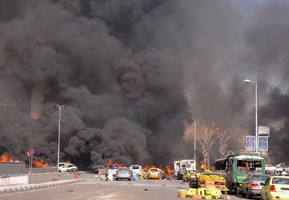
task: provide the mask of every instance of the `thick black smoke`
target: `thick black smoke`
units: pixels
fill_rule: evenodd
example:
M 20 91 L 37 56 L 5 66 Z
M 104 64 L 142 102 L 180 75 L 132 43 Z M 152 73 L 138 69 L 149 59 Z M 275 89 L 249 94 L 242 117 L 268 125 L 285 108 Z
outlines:
M 192 146 L 183 141 L 184 123 L 190 121 L 191 117 L 204 121 L 217 120 L 229 128 L 246 130 L 248 134 L 254 131 L 254 85 L 245 85 L 242 81 L 247 78 L 259 81 L 259 123 L 272 127 L 271 143 L 280 157 L 276 161 L 288 159 L 282 148 L 281 138 L 287 138 L 288 130 L 287 122 L 289 112 L 285 110 L 288 103 L 288 38 L 289 24 L 287 11 L 289 6 L 286 2 L 270 3 L 266 1 L 206 1 L 118 0 L 28 0 L 1 0 L 0 5 L 0 67 L 1 71 L 0 84 L 1 119 L 0 124 L 0 154 L 5 152 L 26 161 L 26 152 L 29 147 L 36 148 L 36 159 L 43 159 L 51 164 L 55 164 L 57 155 L 58 119 L 59 113 L 52 103 L 66 104 L 61 113 L 61 161 L 69 160 L 78 164 L 81 168 L 85 168 L 91 163 L 105 163 L 111 159 L 127 165 L 134 163 L 170 164 L 173 159 L 192 157 Z M 280 103 L 277 97 L 283 97 Z

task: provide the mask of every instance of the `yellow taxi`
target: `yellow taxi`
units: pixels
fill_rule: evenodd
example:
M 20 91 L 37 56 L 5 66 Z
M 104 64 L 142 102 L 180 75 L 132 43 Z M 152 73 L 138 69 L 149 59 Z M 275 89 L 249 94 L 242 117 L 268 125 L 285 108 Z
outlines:
M 162 179 L 164 174 L 162 170 L 158 168 L 150 168 L 147 173 L 147 178 L 150 179 Z
M 264 184 L 262 182 L 261 186 L 262 185 L 260 196 L 261 194 L 261 199 L 266 200 L 289 200 L 289 176 L 272 176 L 266 180 Z

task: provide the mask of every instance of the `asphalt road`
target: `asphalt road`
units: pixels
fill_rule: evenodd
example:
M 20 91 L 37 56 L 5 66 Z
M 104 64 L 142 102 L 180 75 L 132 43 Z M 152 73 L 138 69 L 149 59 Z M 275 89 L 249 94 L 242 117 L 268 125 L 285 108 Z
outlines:
M 11 200 L 65 200 L 69 199 L 76 200 L 122 200 L 169 200 L 184 199 L 177 196 L 179 189 L 188 189 L 188 184 L 177 180 L 157 180 L 117 181 L 102 181 L 99 177 L 92 174 L 81 173 L 78 177 L 79 179 L 83 179 L 83 181 L 70 184 L 47 188 L 27 191 L 19 193 L 3 194 L 0 199 Z M 62 179 L 69 177 L 73 178 L 73 174 L 63 174 L 59 175 L 51 174 L 46 174 L 44 175 L 32 176 L 31 181 L 34 183 L 57 178 Z M 228 196 L 228 199 L 234 200 L 241 199 L 246 199 L 233 196 Z

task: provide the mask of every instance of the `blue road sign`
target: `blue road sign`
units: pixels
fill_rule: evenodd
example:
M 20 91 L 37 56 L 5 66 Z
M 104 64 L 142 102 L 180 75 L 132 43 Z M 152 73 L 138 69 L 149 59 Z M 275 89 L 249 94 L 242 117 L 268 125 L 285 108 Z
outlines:
M 259 143 L 258 141 L 259 146 L 258 144 L 258 150 L 261 151 L 268 151 L 268 137 L 266 136 L 260 136 L 258 137 Z
M 255 146 L 255 136 L 246 136 L 246 148 L 245 146 L 246 150 L 247 151 L 253 151 Z
M 33 156 L 35 153 L 35 149 L 33 148 L 29 148 L 28 152 L 29 154 L 29 156 Z

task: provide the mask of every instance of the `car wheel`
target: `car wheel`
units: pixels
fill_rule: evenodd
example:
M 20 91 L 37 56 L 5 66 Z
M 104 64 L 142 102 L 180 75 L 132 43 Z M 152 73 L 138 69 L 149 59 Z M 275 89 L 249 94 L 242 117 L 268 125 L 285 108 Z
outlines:
M 242 190 L 244 189 L 240 188 L 239 194 L 241 197 L 245 197 L 246 195 L 246 193 Z
M 260 193 L 260 199 L 263 200 L 264 200 L 264 199 Z
M 249 192 L 247 188 L 247 198 L 249 198 L 249 200 L 252 196 Z

